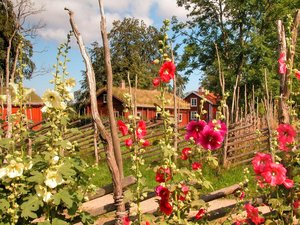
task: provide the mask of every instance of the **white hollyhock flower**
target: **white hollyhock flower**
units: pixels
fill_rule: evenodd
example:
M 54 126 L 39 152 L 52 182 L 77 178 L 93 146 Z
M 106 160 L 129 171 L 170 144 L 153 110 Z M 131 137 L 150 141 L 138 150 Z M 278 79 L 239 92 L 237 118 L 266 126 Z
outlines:
M 13 178 L 21 176 L 23 173 L 24 167 L 23 163 L 18 163 L 14 160 L 11 160 L 9 165 L 6 167 L 7 171 L 7 175 L 9 178 Z
M 44 182 L 46 186 L 48 186 L 50 188 L 54 188 L 63 183 L 64 181 L 61 175 L 61 174 L 56 171 L 50 171 L 52 170 L 48 171 L 47 170 L 46 178 Z
M 43 196 L 43 201 L 47 203 L 51 200 L 52 194 L 51 192 L 45 192 Z
M 7 169 L 5 168 L 1 168 L 0 171 L 0 178 L 2 178 L 7 175 Z
M 54 108 L 58 108 L 56 109 L 62 108 L 61 102 L 62 100 L 58 92 L 53 90 L 46 90 L 42 98 L 44 102 L 48 107 L 50 106 Z
M 59 155 L 58 157 L 57 155 L 52 158 L 52 163 L 55 164 L 59 161 Z
M 47 191 L 47 188 L 40 185 L 36 185 L 38 186 L 35 186 L 36 192 L 38 197 L 42 197 L 44 202 L 46 202 L 46 203 L 50 201 L 52 196 L 52 193 Z

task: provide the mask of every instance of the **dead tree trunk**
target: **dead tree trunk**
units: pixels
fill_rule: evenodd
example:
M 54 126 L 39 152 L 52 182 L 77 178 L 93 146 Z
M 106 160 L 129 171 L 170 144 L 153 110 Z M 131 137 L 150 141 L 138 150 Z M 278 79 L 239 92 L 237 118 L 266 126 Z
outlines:
M 93 119 L 97 126 L 101 138 L 104 145 L 108 166 L 112 175 L 112 177 L 114 188 L 114 196 L 117 207 L 116 222 L 115 224 L 122 224 L 122 220 L 124 215 L 125 209 L 123 202 L 123 196 L 121 178 L 118 166 L 115 158 L 113 146 L 112 139 L 110 135 L 106 130 L 103 124 L 98 111 L 96 93 L 96 87 L 95 76 L 91 61 L 88 55 L 86 50 L 80 33 L 74 21 L 73 16 L 73 12 L 66 8 L 64 9 L 68 11 L 70 19 L 70 23 L 80 49 L 83 58 L 85 63 L 86 69 L 86 74 L 90 91 L 91 105 L 91 110 Z
M 116 127 L 116 123 L 114 115 L 113 105 L 112 92 L 113 80 L 113 76 L 111 64 L 111 59 L 109 46 L 107 33 L 106 30 L 106 20 L 104 12 L 103 4 L 102 0 L 98 0 L 100 10 L 101 20 L 100 26 L 101 28 L 101 34 L 103 42 L 105 58 L 105 65 L 107 76 L 107 100 L 109 116 L 111 133 L 114 150 L 114 152 L 119 170 L 119 172 L 122 179 L 124 177 L 123 172 L 123 163 L 120 145 L 120 141 L 118 136 L 118 132 Z

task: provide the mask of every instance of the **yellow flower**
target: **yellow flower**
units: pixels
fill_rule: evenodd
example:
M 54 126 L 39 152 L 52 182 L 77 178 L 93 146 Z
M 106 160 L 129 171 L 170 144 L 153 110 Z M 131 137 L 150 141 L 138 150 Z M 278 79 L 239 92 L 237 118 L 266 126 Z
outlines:
M 64 181 L 61 175 L 61 174 L 56 171 L 53 171 L 49 170 L 48 172 L 47 170 L 46 178 L 44 182 L 49 188 L 54 188 L 63 183 Z
M 45 103 L 49 108 L 52 107 L 58 109 L 62 108 L 62 100 L 58 92 L 57 92 L 53 90 L 46 90 L 46 92 L 44 94 L 42 98 Z
M 24 166 L 22 163 L 18 163 L 14 160 L 11 160 L 9 165 L 8 165 L 6 169 L 7 169 L 7 175 L 9 178 L 13 178 L 21 176 L 23 174 Z
M 67 87 L 75 87 L 76 83 L 76 82 L 74 78 L 69 78 L 65 80 L 65 83 Z

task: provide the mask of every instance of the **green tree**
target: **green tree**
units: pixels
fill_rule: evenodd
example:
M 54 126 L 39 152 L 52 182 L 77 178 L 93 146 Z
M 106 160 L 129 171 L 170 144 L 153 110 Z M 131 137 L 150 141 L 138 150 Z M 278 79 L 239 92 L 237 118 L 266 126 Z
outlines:
M 184 23 L 180 23 L 175 19 L 173 20 L 175 35 L 183 35 L 183 53 L 179 64 L 178 69 L 184 71 L 188 74 L 192 74 L 194 70 L 199 69 L 203 75 L 201 82 L 203 86 L 220 94 L 220 89 L 218 74 L 218 67 L 215 44 L 217 46 L 221 61 L 222 69 L 225 75 L 226 85 L 226 91 L 232 91 L 237 76 L 241 75 L 240 86 L 242 91 L 245 84 L 249 90 L 254 84 L 257 94 L 263 93 L 263 77 L 264 69 L 267 69 L 273 92 L 278 90 L 277 60 L 278 56 L 277 49 L 278 48 L 276 20 L 281 19 L 286 20 L 285 15 L 289 14 L 293 15 L 295 11 L 300 5 L 299 1 L 291 0 L 270 1 L 264 0 L 253 0 L 249 1 L 239 0 L 177 0 L 177 4 L 189 10 L 189 20 Z

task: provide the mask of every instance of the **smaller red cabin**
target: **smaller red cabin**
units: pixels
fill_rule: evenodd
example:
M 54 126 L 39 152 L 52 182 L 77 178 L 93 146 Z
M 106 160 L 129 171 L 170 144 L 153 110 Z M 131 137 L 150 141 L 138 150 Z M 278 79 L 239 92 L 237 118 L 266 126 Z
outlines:
M 160 113 L 156 111 L 156 106 L 161 106 L 161 102 L 158 98 L 160 95 L 160 91 L 156 90 L 134 89 L 133 87 L 132 91 L 136 98 L 137 115 L 142 119 L 146 121 L 154 121 L 160 119 Z M 129 93 L 129 89 L 124 87 L 113 87 L 113 104 L 114 112 L 116 117 L 126 117 L 130 114 L 124 112 L 126 101 L 124 95 Z M 178 112 L 179 122 L 179 126 L 185 126 L 189 121 L 189 112 L 190 106 L 181 98 L 177 97 Z M 97 91 L 97 96 L 98 108 L 100 115 L 104 117 L 108 115 L 107 98 L 106 100 L 107 92 L 106 88 L 103 88 Z M 174 105 L 173 94 L 169 93 L 165 93 L 165 97 L 168 101 L 165 107 L 169 111 L 171 115 L 174 115 Z M 88 103 L 85 108 L 85 114 L 91 115 L 90 103 Z
M 25 112 L 24 112 L 28 119 L 32 121 L 32 124 L 37 124 L 42 122 L 42 112 L 41 110 L 44 104 L 41 98 L 33 91 L 29 94 L 28 100 L 29 99 L 27 103 L 25 104 L 26 108 Z M 5 101 L 1 100 L 0 103 L 0 118 L 4 121 L 7 121 L 7 106 Z M 19 106 L 12 103 L 12 114 L 14 114 L 18 111 L 20 107 Z M 0 92 L 2 96 L 6 96 L 5 93 L 5 88 L 0 88 Z M 41 125 L 40 125 L 33 127 L 33 130 L 37 130 L 40 129 Z M 4 122 L 3 126 L 5 130 L 5 122 Z M 14 98 L 14 96 L 12 96 L 12 101 Z
M 189 105 L 190 103 L 190 110 L 189 121 L 197 119 L 196 114 L 200 114 L 201 99 L 202 100 L 204 100 L 203 109 L 207 112 L 203 117 L 202 115 L 202 120 L 209 121 L 216 118 L 216 114 L 218 105 L 217 106 L 218 98 L 214 94 L 207 91 L 202 88 L 199 88 L 199 90 L 188 93 L 184 99 Z

